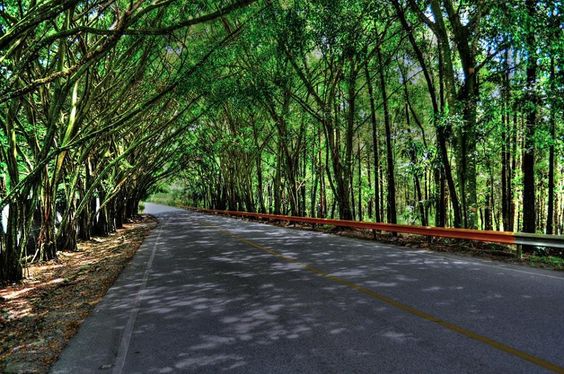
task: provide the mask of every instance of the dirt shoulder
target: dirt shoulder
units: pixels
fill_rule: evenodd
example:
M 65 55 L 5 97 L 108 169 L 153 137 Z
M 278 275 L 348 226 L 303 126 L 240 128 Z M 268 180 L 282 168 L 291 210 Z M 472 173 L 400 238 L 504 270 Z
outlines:
M 96 238 L 91 241 L 80 243 L 76 252 L 60 252 L 58 259 L 28 267 L 25 281 L 0 289 L 0 372 L 13 373 L 46 373 L 52 363 L 56 360 L 71 337 L 77 332 L 80 325 L 114 282 L 124 267 L 133 256 L 147 235 L 158 224 L 153 217 L 144 216 L 108 237 Z

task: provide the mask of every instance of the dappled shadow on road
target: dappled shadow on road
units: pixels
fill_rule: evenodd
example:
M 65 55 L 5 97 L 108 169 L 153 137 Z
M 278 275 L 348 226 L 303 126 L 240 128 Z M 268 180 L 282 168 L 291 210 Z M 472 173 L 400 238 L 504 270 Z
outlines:
M 124 373 L 210 372 L 320 372 L 444 372 L 461 371 L 475 364 L 476 356 L 460 357 L 453 335 L 447 334 L 437 341 L 437 329 L 431 323 L 412 328 L 419 320 L 337 283 L 307 271 L 306 265 L 310 264 L 331 274 L 401 300 L 403 293 L 411 290 L 411 302 L 456 315 L 462 313 L 476 322 L 493 322 L 493 313 L 486 305 L 504 303 L 504 293 L 488 290 L 481 293 L 482 301 L 465 297 L 467 283 L 450 275 L 460 270 L 473 270 L 473 264 L 435 256 L 422 256 L 420 251 L 399 251 L 365 242 L 304 231 L 288 230 L 251 223 L 227 226 L 224 218 L 174 213 L 164 219 L 158 239 L 153 236 L 148 244 L 155 245 L 156 255 L 145 286 L 142 279 L 146 268 L 140 267 L 129 272 L 127 282 L 120 282 L 108 296 L 106 314 L 116 321 L 111 333 L 113 341 L 120 340 L 128 320 L 135 322 L 125 362 Z M 232 234 L 265 245 L 296 261 L 288 262 L 235 239 Z M 420 359 L 396 360 L 407 352 Z M 523 290 L 521 300 L 531 303 L 527 290 Z M 438 269 L 432 281 L 425 274 Z M 150 257 L 149 249 L 140 255 Z M 441 359 L 434 357 L 440 350 Z
M 185 256 L 177 256 L 174 268 L 170 271 L 159 272 L 157 265 L 144 294 L 144 306 L 139 316 L 131 349 L 145 355 L 130 366 L 131 371 L 147 372 L 236 370 L 244 372 L 258 360 L 274 368 L 287 366 L 293 360 L 292 366 L 306 368 L 312 366 L 308 357 L 315 352 L 299 352 L 292 347 L 299 340 L 298 346 L 311 339 L 318 339 L 313 335 L 327 330 L 334 335 L 346 333 L 351 327 L 337 322 L 333 322 L 324 315 L 325 301 L 318 297 L 303 299 L 304 285 L 311 281 L 311 277 L 303 273 L 300 266 L 272 260 L 272 256 L 243 249 L 235 242 L 223 242 L 219 248 L 217 241 L 210 238 L 209 244 L 202 240 L 185 243 Z M 142 349 L 151 345 L 149 339 L 157 339 L 168 343 L 154 348 L 150 353 Z M 334 300 L 331 309 L 345 310 L 349 307 L 344 300 Z M 164 366 L 152 367 L 155 357 L 169 357 Z M 163 254 L 168 250 L 165 246 L 159 250 Z M 292 357 L 283 357 L 287 353 L 292 352 Z M 281 351 L 282 357 L 277 357 L 276 351 Z
M 268 226 L 255 222 L 233 225 L 233 219 L 214 217 L 210 219 L 217 224 L 237 226 L 230 231 L 272 248 L 283 255 L 294 259 L 300 263 L 308 263 L 337 277 L 343 278 L 425 311 L 430 311 L 438 317 L 456 323 L 460 323 L 486 335 L 497 336 L 508 341 L 516 341 L 510 326 L 522 325 L 523 336 L 537 336 L 539 331 L 544 331 L 543 338 L 558 345 L 564 330 L 551 328 L 549 320 L 562 320 L 559 303 L 554 303 L 554 289 L 546 286 L 546 279 L 533 273 L 527 274 L 518 269 L 514 270 L 497 265 L 487 265 L 483 261 L 454 256 L 431 253 L 425 250 L 411 249 L 370 241 L 347 238 L 317 232 Z M 543 319 L 532 318 L 528 310 L 534 310 L 538 305 L 543 305 Z M 527 339 L 523 339 L 521 349 L 531 349 Z M 556 357 L 561 357 L 555 348 L 552 353 Z
M 427 251 L 421 250 L 404 250 L 394 246 L 334 236 L 317 232 L 295 230 L 289 231 L 283 228 L 271 227 L 267 230 L 261 229 L 264 225 L 256 223 L 248 223 L 243 227 L 239 227 L 230 231 L 265 244 L 275 249 L 285 256 L 307 263 L 311 263 L 329 272 L 334 276 L 351 278 L 359 282 L 370 279 L 364 285 L 375 287 L 391 287 L 407 283 L 411 287 L 417 287 L 420 276 L 433 269 L 448 270 L 456 270 L 460 269 L 480 271 L 479 267 L 469 268 L 470 263 L 461 259 L 455 260 L 434 256 L 421 256 Z M 463 290 L 464 286 L 457 284 L 452 284 L 444 289 L 455 290 Z
M 239 372 L 288 372 L 365 372 L 382 354 L 418 344 L 419 338 L 389 322 L 402 319 L 386 306 L 351 292 L 344 286 L 332 283 L 303 271 L 303 264 L 280 261 L 272 256 L 220 235 L 217 228 L 193 218 L 184 217 L 164 226 L 148 282 L 142 293 L 142 299 L 126 361 L 125 373 L 208 372 L 230 371 Z M 401 363 L 387 362 L 384 366 L 392 370 L 401 368 Z M 131 311 L 122 304 L 114 305 L 126 314 Z M 178 232 L 182 228 L 190 227 L 190 232 Z M 129 293 L 128 287 L 119 293 Z

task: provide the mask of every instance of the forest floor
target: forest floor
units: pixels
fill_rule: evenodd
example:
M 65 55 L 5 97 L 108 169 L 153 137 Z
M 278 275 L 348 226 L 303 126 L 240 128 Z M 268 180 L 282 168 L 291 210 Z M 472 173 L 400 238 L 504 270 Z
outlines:
M 143 216 L 109 236 L 79 243 L 77 252 L 59 252 L 58 259 L 30 266 L 25 269 L 26 278 L 22 282 L 0 289 L 0 373 L 46 373 L 51 365 L 58 357 L 69 340 L 77 331 L 80 325 L 114 282 L 124 267 L 133 256 L 149 232 L 157 223 L 153 217 Z

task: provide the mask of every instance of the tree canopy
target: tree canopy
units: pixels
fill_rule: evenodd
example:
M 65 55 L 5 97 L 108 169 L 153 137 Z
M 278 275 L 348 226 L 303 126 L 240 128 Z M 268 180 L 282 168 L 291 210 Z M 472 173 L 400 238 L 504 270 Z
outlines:
M 60 249 L 74 250 L 77 240 L 111 233 L 137 212 L 140 200 L 172 183 L 179 187 L 185 204 L 216 208 L 414 224 L 562 234 L 564 230 L 564 117 L 564 43 L 561 1 L 516 0 L 507 3 L 490 0 L 314 0 L 151 1 L 5 0 L 0 5 L 0 188 L 2 219 L 0 238 L 0 280 L 18 280 L 22 275 L 22 263 L 53 258 Z

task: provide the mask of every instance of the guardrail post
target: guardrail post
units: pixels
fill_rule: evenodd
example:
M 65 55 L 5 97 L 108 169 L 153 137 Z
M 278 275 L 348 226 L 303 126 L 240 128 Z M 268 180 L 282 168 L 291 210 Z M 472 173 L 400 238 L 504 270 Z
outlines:
M 518 260 L 522 259 L 523 251 L 523 245 L 521 244 L 516 244 L 516 256 Z

